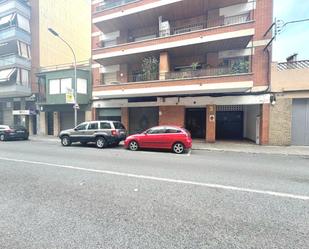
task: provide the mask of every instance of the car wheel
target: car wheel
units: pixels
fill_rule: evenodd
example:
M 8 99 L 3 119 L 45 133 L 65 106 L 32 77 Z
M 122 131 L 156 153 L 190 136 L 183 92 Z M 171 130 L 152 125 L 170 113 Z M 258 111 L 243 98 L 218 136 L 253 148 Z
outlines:
M 131 141 L 129 144 L 129 149 L 132 151 L 137 151 L 139 148 L 139 146 L 137 142 L 135 141 Z
M 178 142 L 174 144 L 172 149 L 174 153 L 178 154 L 182 154 L 185 150 L 185 149 L 183 144 L 179 142 Z
M 61 139 L 61 144 L 64 146 L 70 146 L 71 145 L 71 141 L 69 137 L 70 136 L 63 136 Z
M 96 147 L 100 149 L 103 149 L 106 145 L 106 141 L 104 137 L 98 137 L 96 140 Z
M 1 134 L 0 137 L 0 141 L 5 141 L 6 139 L 5 135 L 3 134 Z

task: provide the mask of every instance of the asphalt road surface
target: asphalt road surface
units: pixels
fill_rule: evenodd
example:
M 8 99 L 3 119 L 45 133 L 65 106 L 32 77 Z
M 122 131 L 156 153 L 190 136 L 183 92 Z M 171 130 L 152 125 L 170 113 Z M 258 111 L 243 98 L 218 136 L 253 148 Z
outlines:
M 141 248 L 145 249 L 184 248 L 260 248 L 305 249 L 309 248 L 309 158 L 238 153 L 194 151 L 188 154 L 178 155 L 166 152 L 139 151 L 132 152 L 119 148 L 97 149 L 92 146 L 84 147 L 78 145 L 64 148 L 58 142 L 36 141 L 0 142 L 0 249 L 22 249 L 121 248 Z

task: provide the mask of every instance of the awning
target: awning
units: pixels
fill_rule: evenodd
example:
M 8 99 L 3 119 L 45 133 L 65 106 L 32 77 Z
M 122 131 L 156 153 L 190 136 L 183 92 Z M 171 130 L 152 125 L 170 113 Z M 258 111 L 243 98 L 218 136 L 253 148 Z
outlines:
M 0 83 L 2 83 L 10 81 L 11 76 L 15 73 L 17 69 L 15 68 L 12 68 L 8 69 L 0 70 Z
M 10 14 L 6 16 L 0 18 L 0 26 L 11 22 L 15 17 L 16 15 L 16 13 L 11 13 L 13 14 Z

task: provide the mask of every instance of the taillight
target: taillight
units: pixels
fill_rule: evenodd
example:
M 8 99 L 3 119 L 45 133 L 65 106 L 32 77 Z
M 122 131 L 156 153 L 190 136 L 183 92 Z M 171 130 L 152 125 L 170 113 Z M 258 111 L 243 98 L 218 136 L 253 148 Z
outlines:
M 116 130 L 112 130 L 111 132 L 112 136 L 116 136 L 117 135 L 117 131 Z

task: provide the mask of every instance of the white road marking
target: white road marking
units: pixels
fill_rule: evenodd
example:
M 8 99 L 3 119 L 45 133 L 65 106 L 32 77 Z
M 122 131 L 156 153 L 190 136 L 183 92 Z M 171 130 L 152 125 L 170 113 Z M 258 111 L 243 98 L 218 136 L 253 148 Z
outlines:
M 0 160 L 13 162 L 30 164 L 35 165 L 42 165 L 54 167 L 61 168 L 76 170 L 103 174 L 119 176 L 142 179 L 156 181 L 181 184 L 198 186 L 203 187 L 216 189 L 220 189 L 232 191 L 244 192 L 272 196 L 286 198 L 296 199 L 300 200 L 309 201 L 309 196 L 300 195 L 296 195 L 287 193 L 271 191 L 260 190 L 247 188 L 238 187 L 226 185 L 206 183 L 192 181 L 175 179 L 165 178 L 150 176 L 127 173 L 105 170 L 91 169 L 85 168 L 66 165 L 56 164 L 36 161 L 32 161 L 16 159 L 0 157 Z

